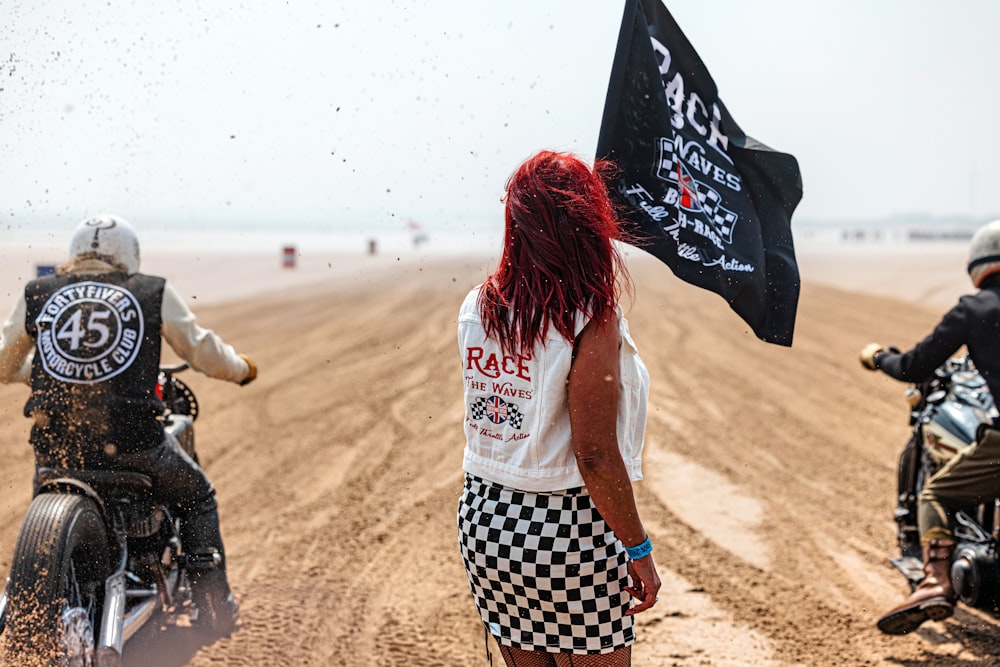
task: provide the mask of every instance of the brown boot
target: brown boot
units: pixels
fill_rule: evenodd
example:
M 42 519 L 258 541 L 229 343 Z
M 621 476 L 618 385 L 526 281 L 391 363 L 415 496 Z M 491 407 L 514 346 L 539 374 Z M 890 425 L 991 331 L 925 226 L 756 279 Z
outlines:
M 884 633 L 894 635 L 906 634 L 915 630 L 926 620 L 941 620 L 952 615 L 954 611 L 954 595 L 950 575 L 951 558 L 955 543 L 952 539 L 933 539 L 923 546 L 924 578 L 908 598 L 881 617 L 877 622 L 877 627 Z

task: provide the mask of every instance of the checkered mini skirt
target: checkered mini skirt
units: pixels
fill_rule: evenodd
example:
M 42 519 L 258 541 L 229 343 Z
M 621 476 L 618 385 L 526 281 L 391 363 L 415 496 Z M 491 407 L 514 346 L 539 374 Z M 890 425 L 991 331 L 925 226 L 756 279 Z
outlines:
M 499 643 L 524 650 L 579 653 L 605 653 L 634 644 L 633 618 L 625 615 L 631 601 L 627 591 L 627 562 L 624 548 L 596 509 L 584 487 L 545 494 L 510 489 L 468 474 L 458 511 L 459 543 L 472 594 L 485 626 Z

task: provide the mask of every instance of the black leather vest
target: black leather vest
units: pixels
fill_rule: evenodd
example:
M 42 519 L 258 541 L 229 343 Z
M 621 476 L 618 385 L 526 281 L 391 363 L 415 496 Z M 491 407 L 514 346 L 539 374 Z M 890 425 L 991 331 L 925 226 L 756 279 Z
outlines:
M 164 279 L 141 274 L 108 273 L 45 276 L 26 285 L 26 330 L 36 343 L 31 375 L 31 395 L 25 407 L 25 415 L 34 419 L 30 442 L 49 464 L 70 466 L 95 465 L 118 452 L 138 451 L 158 445 L 164 438 L 160 417 L 164 406 L 155 393 L 160 359 Z

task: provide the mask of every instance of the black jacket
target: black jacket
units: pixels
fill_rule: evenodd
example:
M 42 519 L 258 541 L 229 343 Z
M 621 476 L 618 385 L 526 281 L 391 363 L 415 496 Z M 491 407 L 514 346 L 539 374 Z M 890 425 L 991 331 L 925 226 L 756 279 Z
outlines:
M 957 305 L 947 312 L 941 321 L 927 337 L 906 353 L 881 353 L 875 359 L 877 367 L 892 377 L 905 382 L 917 382 L 931 379 L 936 369 L 965 345 L 974 364 L 985 380 L 993 396 L 1000 400 L 1000 284 L 995 280 L 975 294 L 961 297 Z
M 104 454 L 142 450 L 158 445 L 164 436 L 160 417 L 164 407 L 156 393 L 160 357 L 164 279 L 140 274 L 109 273 L 56 275 L 33 280 L 25 288 L 26 313 L 25 328 L 36 344 L 31 373 L 31 395 L 23 411 L 34 420 L 30 443 L 49 459 L 64 459 L 63 465 L 81 465 Z

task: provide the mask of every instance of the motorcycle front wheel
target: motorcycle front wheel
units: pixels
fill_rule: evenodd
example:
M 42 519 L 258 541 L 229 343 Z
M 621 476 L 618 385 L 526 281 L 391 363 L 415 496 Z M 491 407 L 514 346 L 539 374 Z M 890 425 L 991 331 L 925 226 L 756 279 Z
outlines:
M 41 494 L 33 500 L 22 525 L 15 548 L 8 585 L 9 607 L 4 639 L 8 662 L 19 665 L 58 665 L 62 667 L 92 667 L 95 663 L 95 645 L 109 555 L 106 529 L 98 508 L 90 498 L 70 494 Z

